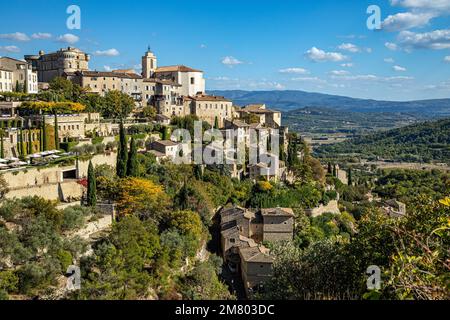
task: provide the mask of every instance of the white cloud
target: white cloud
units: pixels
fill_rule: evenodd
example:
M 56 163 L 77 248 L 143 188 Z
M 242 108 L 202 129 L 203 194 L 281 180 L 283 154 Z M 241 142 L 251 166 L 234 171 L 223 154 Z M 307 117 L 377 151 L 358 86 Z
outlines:
M 2 52 L 15 53 L 19 53 L 21 49 L 16 46 L 0 46 L 0 51 Z
M 450 56 L 446 56 L 445 58 L 444 56 L 444 61 L 450 63 Z
M 350 72 L 345 70 L 334 70 L 329 73 L 336 76 L 342 76 L 350 74 Z
M 340 65 L 343 67 L 348 67 L 349 68 L 354 66 L 354 64 L 352 63 L 344 63 Z
M 59 36 L 57 39 L 58 42 L 61 42 L 70 44 L 74 44 L 79 41 L 79 37 L 75 35 L 71 34 L 66 34 Z
M 98 50 L 93 53 L 93 55 L 98 56 L 108 56 L 110 57 L 115 56 L 119 56 L 120 54 L 120 52 L 114 48 L 106 50 L 103 51 L 99 50 Z
M 277 82 L 265 81 L 257 81 L 255 82 L 250 82 L 248 85 L 249 87 L 253 89 L 266 90 L 281 90 L 285 89 L 285 86 Z
M 112 68 L 109 66 L 106 65 L 103 67 L 105 71 L 109 72 L 112 71 Z
M 349 43 L 342 43 L 342 44 L 338 46 L 338 49 L 354 53 L 361 52 L 361 49 L 357 46 L 355 44 Z
M 292 78 L 291 81 L 302 82 L 322 83 L 326 83 L 326 80 L 321 79 L 318 77 L 294 77 L 296 78 Z
M 394 71 L 400 72 L 404 72 L 408 70 L 407 69 L 403 67 L 396 65 L 395 65 L 392 67 Z
M 312 47 L 311 49 L 307 51 L 306 56 L 311 60 L 315 62 L 327 62 L 325 61 L 339 62 L 348 59 L 348 57 L 340 53 L 334 52 L 326 52 L 322 50 L 315 47 Z
M 393 63 L 396 61 L 392 58 L 386 58 L 385 57 L 384 62 L 389 63 Z
M 217 76 L 219 77 L 215 77 L 209 78 L 209 80 L 218 81 L 236 81 L 240 80 L 236 78 L 231 78 L 224 76 Z
M 207 45 L 203 44 L 202 45 L 201 43 L 200 48 L 205 49 L 203 48 L 207 48 Z
M 390 15 L 383 21 L 382 26 L 383 29 L 389 31 L 396 31 L 405 30 L 418 27 L 422 27 L 428 24 L 430 20 L 437 16 L 432 13 L 418 13 L 406 12 L 404 13 L 399 13 L 394 15 Z
M 392 51 L 394 51 L 398 50 L 398 45 L 394 43 L 388 42 L 386 42 L 385 45 L 385 47 Z
M 16 41 L 29 41 L 30 39 L 26 34 L 19 32 L 14 32 L 16 33 L 6 34 L 0 34 L 0 39 L 4 39 Z
M 443 29 L 441 30 L 435 30 L 430 32 L 420 33 L 416 33 L 408 31 L 403 31 L 399 34 L 398 38 L 399 44 L 407 50 L 416 49 L 432 49 L 437 50 L 446 49 L 450 48 L 450 29 Z
M 340 76 L 336 76 L 332 75 L 331 78 L 334 79 L 338 80 L 355 81 L 366 81 L 385 82 L 391 82 L 406 81 L 410 81 L 414 79 L 413 77 L 400 76 L 390 77 L 382 77 L 371 74 L 366 74 L 368 75 L 356 75 Z
M 281 69 L 279 71 L 280 73 L 297 74 L 307 74 L 311 73 L 307 70 L 303 68 L 295 67 L 291 68 L 289 68 Z
M 425 86 L 425 89 L 436 90 L 450 90 L 450 82 L 441 82 L 441 83 L 434 85 L 429 85 Z
M 450 11 L 450 0 L 391 0 L 391 5 L 404 7 L 410 9 L 418 9 L 436 11 L 442 11 L 446 12 Z
M 42 40 L 44 39 L 48 39 L 52 38 L 52 34 L 48 33 L 44 33 L 38 32 L 40 33 L 35 33 L 30 36 L 34 39 Z
M 222 59 L 221 63 L 227 66 L 232 67 L 241 64 L 243 64 L 243 62 L 237 59 L 232 56 L 227 56 Z

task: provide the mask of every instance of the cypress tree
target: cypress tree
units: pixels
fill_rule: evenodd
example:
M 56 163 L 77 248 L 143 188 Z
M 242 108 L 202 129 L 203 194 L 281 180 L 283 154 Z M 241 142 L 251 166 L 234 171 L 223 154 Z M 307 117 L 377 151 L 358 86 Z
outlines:
M 20 132 L 20 153 L 22 157 L 26 156 L 26 152 L 27 152 L 25 143 L 23 134 L 23 130 L 21 127 Z
M 123 124 L 122 120 L 120 123 L 119 130 L 119 139 L 118 152 L 117 159 L 116 172 L 118 177 L 122 178 L 126 177 L 127 171 L 126 167 L 127 167 L 128 154 L 127 151 L 127 144 L 125 132 L 123 125 Z
M 3 139 L 4 135 L 4 130 L 2 129 L 0 129 L 0 158 L 2 158 L 3 159 L 5 155 L 4 152 L 4 143 Z
M 194 177 L 198 180 L 203 180 L 203 177 L 201 165 L 196 164 L 193 169 Z
M 329 175 L 330 173 L 330 176 L 333 172 L 333 170 L 331 162 L 328 162 L 328 168 L 327 171 Z
M 335 177 L 337 177 L 337 172 L 336 165 L 333 165 L 333 170 L 332 175 Z
M 132 177 L 137 177 L 138 175 L 138 166 L 137 153 L 137 149 L 135 141 L 135 140 L 132 136 L 130 143 L 130 149 L 128 157 L 127 168 L 127 176 Z
M 33 148 L 32 135 L 32 131 L 30 127 L 28 130 L 28 154 L 32 154 L 33 152 Z
M 97 201 L 96 190 L 96 179 L 94 170 L 91 160 L 89 163 L 88 169 L 88 173 L 87 198 L 87 205 L 91 207 L 96 206 Z
M 57 114 L 55 110 L 54 115 L 54 124 L 55 130 L 54 128 L 55 145 L 55 149 L 57 149 L 57 151 L 60 147 L 59 142 L 59 134 L 58 125 Z
M 351 186 L 353 185 L 353 181 L 352 172 L 351 168 L 349 168 L 348 173 L 348 185 Z
M 216 115 L 214 125 L 214 129 L 219 129 L 219 125 L 218 118 Z
M 186 185 L 186 181 L 185 181 L 177 196 L 176 202 L 181 210 L 186 210 L 188 206 L 188 201 L 189 191 Z
M 47 151 L 47 138 L 46 129 L 45 118 L 45 114 L 42 119 L 42 151 Z
M 162 140 L 170 140 L 170 131 L 169 127 L 165 126 L 164 128 Z

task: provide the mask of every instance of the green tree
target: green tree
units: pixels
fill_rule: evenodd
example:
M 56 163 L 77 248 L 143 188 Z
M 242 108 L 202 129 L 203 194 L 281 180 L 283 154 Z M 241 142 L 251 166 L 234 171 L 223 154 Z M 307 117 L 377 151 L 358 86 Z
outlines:
M 165 126 L 163 130 L 163 133 L 162 140 L 170 140 L 170 128 L 167 126 Z
M 42 118 L 42 132 L 41 136 L 42 144 L 42 151 L 47 151 L 47 131 L 46 126 L 45 115 L 43 115 Z
M 89 162 L 88 171 L 88 176 L 87 197 L 87 205 L 91 207 L 97 206 L 96 205 L 97 201 L 96 190 L 96 178 L 93 166 L 91 161 Z
M 3 158 L 5 157 L 4 148 L 4 130 L 2 129 L 0 129 L 0 158 L 4 159 Z
M 130 148 L 128 157 L 127 168 L 126 166 L 127 172 L 127 176 L 132 177 L 138 177 L 139 165 L 137 157 L 137 148 L 136 143 L 134 137 L 132 137 L 130 143 Z
M 219 123 L 217 115 L 215 118 L 214 125 L 214 129 L 219 129 Z
M 348 185 L 351 186 L 353 185 L 353 179 L 352 170 L 350 167 L 348 170 Z
M 127 171 L 128 154 L 127 149 L 127 141 L 123 124 L 123 121 L 120 122 L 119 131 L 119 143 L 118 147 L 117 164 L 116 168 L 117 176 L 121 177 L 122 178 L 126 177 Z
M 32 154 L 33 152 L 33 147 L 32 134 L 32 130 L 30 127 L 28 130 L 28 154 Z
M 60 148 L 59 143 L 59 136 L 58 119 L 57 113 L 55 110 L 54 115 L 54 124 L 55 130 L 54 134 L 55 144 L 55 149 L 59 149 Z
M 102 115 L 106 118 L 120 118 L 122 119 L 128 117 L 135 105 L 134 99 L 127 94 L 121 92 L 116 90 L 111 90 L 106 93 L 104 102 Z

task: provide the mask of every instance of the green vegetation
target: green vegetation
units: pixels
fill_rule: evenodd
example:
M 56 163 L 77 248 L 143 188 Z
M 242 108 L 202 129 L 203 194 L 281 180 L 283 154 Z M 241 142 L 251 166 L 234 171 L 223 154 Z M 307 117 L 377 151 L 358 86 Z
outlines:
M 134 137 L 132 137 L 130 143 L 130 150 L 128 156 L 128 160 L 126 170 L 127 168 L 127 176 L 131 177 L 135 177 L 138 176 L 138 167 L 137 152 L 137 148 L 136 143 Z
M 320 157 L 327 158 L 334 158 L 338 156 L 357 156 L 371 160 L 375 160 L 379 158 L 390 160 L 412 162 L 433 162 L 433 161 L 449 163 L 450 155 L 450 120 L 446 119 L 433 122 L 427 122 L 379 133 L 375 133 L 334 145 L 324 146 L 317 149 L 316 152 Z
M 120 125 L 119 138 L 119 142 L 117 160 L 116 171 L 118 176 L 122 178 L 126 176 L 127 170 L 126 168 L 128 159 L 128 148 L 127 141 L 124 128 L 123 126 L 123 122 L 121 121 Z
M 21 294 L 32 297 L 38 294 L 47 295 L 57 288 L 57 278 L 66 272 L 67 263 L 73 263 L 68 257 L 77 258 L 86 251 L 86 245 L 79 237 L 67 238 L 64 234 L 79 228 L 93 212 L 85 208 L 74 207 L 63 210 L 56 210 L 55 203 L 36 197 L 26 197 L 19 200 L 3 200 L 0 210 L 0 216 L 3 220 L 0 224 L 0 271 L 0 294 L 4 299 L 11 295 Z
M 88 172 L 88 178 L 87 184 L 88 182 L 87 189 L 87 205 L 91 207 L 95 207 L 97 202 L 96 187 L 96 179 L 93 166 L 91 161 L 89 161 Z

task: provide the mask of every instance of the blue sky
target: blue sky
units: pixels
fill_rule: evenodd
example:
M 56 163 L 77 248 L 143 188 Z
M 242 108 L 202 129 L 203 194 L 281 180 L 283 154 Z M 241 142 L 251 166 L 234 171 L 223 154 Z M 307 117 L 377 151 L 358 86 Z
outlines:
M 450 98 L 450 0 L 378 0 L 257 1 L 250 0 L 206 1 L 202 0 L 180 1 L 101 1 L 97 0 L 81 1 L 42 0 L 39 5 L 32 5 L 26 0 L 9 1 L 7 10 L 0 19 L 0 55 L 22 58 L 24 54 L 34 54 L 41 50 L 50 52 L 69 45 L 77 47 L 91 54 L 90 68 L 100 70 L 123 68 L 140 68 L 140 58 L 149 44 L 158 57 L 159 65 L 183 64 L 204 70 L 208 89 L 277 90 L 300 90 L 386 100 L 400 100 Z M 381 8 L 382 30 L 372 31 L 366 27 L 367 7 L 373 4 Z M 67 8 L 71 3 L 81 7 L 81 30 L 70 30 L 66 28 Z

